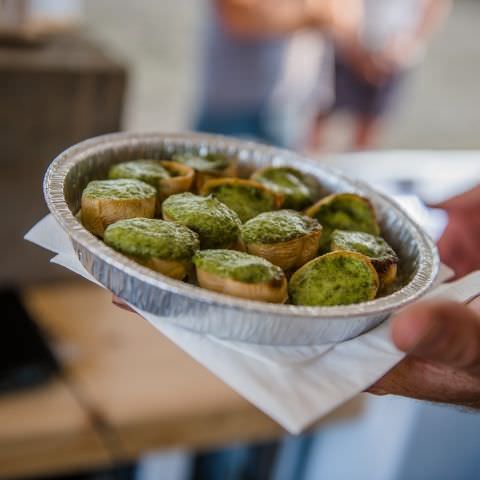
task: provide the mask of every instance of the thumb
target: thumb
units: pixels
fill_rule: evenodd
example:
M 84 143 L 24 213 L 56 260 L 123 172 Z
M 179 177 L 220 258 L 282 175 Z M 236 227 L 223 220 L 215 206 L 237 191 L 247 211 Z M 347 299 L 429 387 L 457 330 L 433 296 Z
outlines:
M 441 363 L 453 368 L 462 370 L 472 373 L 480 373 L 480 316 L 467 306 L 459 303 L 448 301 L 427 301 L 405 308 L 394 318 L 392 326 L 392 338 L 396 346 L 401 350 L 429 361 Z

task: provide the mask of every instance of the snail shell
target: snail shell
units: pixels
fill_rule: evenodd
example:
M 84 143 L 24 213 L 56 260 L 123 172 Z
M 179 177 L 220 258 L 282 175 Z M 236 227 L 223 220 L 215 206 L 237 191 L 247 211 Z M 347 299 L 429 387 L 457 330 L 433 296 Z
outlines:
M 151 258 L 145 261 L 141 261 L 138 259 L 132 257 L 132 259 L 153 270 L 174 279 L 183 280 L 186 276 L 188 272 L 188 264 L 189 263 L 175 260 L 168 260 L 156 258 Z
M 113 180 L 95 181 L 96 185 L 100 183 L 111 185 L 115 189 L 122 189 L 124 186 L 126 191 L 130 189 L 129 197 L 121 198 L 117 198 L 113 193 L 110 197 L 107 192 L 105 195 L 88 195 L 88 185 L 81 198 L 81 219 L 84 226 L 92 233 L 102 238 L 105 230 L 109 225 L 114 223 L 119 220 L 138 217 L 153 218 L 155 214 L 156 196 L 156 192 L 154 188 L 147 184 L 137 180 L 130 179 L 126 180 Z M 136 189 L 139 193 L 131 192 L 132 188 Z M 95 182 L 90 182 L 90 185 Z
M 319 245 L 323 230 L 321 225 L 314 219 L 293 210 L 280 210 L 261 214 L 242 225 L 242 238 L 248 253 L 262 257 L 286 271 L 298 268 L 313 258 L 318 254 Z
M 177 175 L 162 179 L 159 180 L 157 189 L 160 203 L 166 198 L 171 195 L 188 191 L 191 189 L 194 181 L 195 172 L 191 167 L 174 161 L 163 160 L 159 163 L 170 173 L 173 172 Z
M 217 275 L 207 271 L 197 268 L 197 279 L 200 286 L 207 289 L 237 297 L 253 300 L 262 301 L 273 303 L 285 303 L 288 297 L 287 288 L 287 281 L 284 276 L 280 281 L 274 280 L 269 282 L 253 283 L 247 283 Z
M 232 177 L 236 177 L 237 173 L 237 164 L 232 160 L 227 167 L 221 170 L 203 171 L 195 171 L 194 188 L 195 192 L 201 192 L 205 184 L 210 181 L 221 178 Z
M 297 238 L 288 241 L 271 244 L 266 244 L 256 243 L 246 244 L 246 249 L 248 253 L 262 257 L 286 271 L 298 268 L 312 259 L 317 255 L 321 234 L 321 230 L 309 233 Z

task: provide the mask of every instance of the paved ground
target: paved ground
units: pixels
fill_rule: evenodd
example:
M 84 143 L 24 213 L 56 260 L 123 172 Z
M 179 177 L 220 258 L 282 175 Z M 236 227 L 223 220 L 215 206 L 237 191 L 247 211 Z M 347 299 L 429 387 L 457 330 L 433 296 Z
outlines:
M 186 128 L 195 91 L 195 71 L 198 49 L 199 30 L 206 0 L 163 0 L 159 2 L 151 0 L 86 0 L 86 23 L 91 34 L 100 39 L 132 66 L 132 76 L 126 123 L 128 129 L 165 129 L 172 130 Z M 410 79 L 407 92 L 395 117 L 390 124 L 382 146 L 388 148 L 480 148 L 480 60 L 480 43 L 478 39 L 478 26 L 480 22 L 480 0 L 456 0 L 452 17 L 444 30 L 435 40 L 424 63 Z
M 406 96 L 405 101 L 386 138 L 385 145 L 389 147 L 450 148 L 480 148 L 480 133 L 478 128 L 480 124 L 480 45 L 478 38 L 478 30 L 480 23 L 480 2 L 475 0 L 457 0 L 451 17 L 445 28 L 436 38 L 431 46 L 425 61 L 412 80 L 410 88 L 410 96 Z

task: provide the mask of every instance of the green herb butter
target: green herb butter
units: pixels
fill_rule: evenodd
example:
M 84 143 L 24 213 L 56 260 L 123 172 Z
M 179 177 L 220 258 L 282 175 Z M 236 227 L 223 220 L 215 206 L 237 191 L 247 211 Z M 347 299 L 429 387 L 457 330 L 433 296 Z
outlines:
M 284 196 L 284 207 L 299 210 L 312 203 L 313 199 L 313 194 L 303 173 L 291 167 L 270 167 L 262 170 L 252 176 L 252 179 L 263 184 L 273 191 Z
M 383 238 L 366 233 L 360 232 L 355 232 L 339 230 L 335 230 L 331 236 L 331 240 L 332 250 L 342 250 L 358 252 L 371 258 L 381 262 L 385 261 L 388 262 L 392 261 L 397 262 L 398 258 L 395 252 Z
M 294 273 L 289 283 L 289 292 L 292 303 L 296 305 L 317 306 L 330 306 L 354 304 L 374 299 L 378 289 L 378 276 L 367 258 L 359 255 L 346 252 L 333 252 L 312 260 Z
M 319 223 L 314 219 L 299 213 L 293 210 L 281 210 L 277 211 L 263 213 L 245 223 L 242 227 L 242 237 L 246 244 L 251 244 L 255 243 L 264 244 L 271 244 L 288 241 L 303 236 L 312 232 L 321 230 Z
M 140 180 L 154 186 L 158 185 L 159 180 L 170 178 L 170 174 L 168 170 L 164 168 L 159 160 L 144 160 L 140 160 L 125 162 L 112 166 L 109 171 L 108 178 L 113 179 L 130 178 Z
M 240 184 L 226 184 L 220 185 L 210 190 L 211 194 L 238 214 L 241 221 L 245 222 L 254 217 L 260 213 L 269 211 L 275 209 L 275 198 L 273 194 L 262 189 Z
M 217 248 L 228 247 L 237 242 L 240 234 L 240 228 L 241 222 L 237 214 L 225 205 L 215 198 L 211 196 L 204 197 L 195 195 L 187 192 L 170 196 L 162 204 L 163 216 L 188 227 L 199 234 L 202 248 Z
M 141 181 L 133 179 L 117 179 L 113 180 L 97 180 L 89 182 L 89 183 L 83 191 L 82 198 L 116 200 L 139 199 L 146 199 L 156 195 L 157 192 L 155 188 Z
M 324 248 L 329 246 L 331 233 L 335 230 L 357 231 L 367 233 L 374 235 L 379 235 L 380 230 L 376 220 L 375 212 L 372 206 L 368 200 L 355 194 L 347 193 L 340 193 L 327 197 L 308 209 L 305 213 L 317 219 L 324 229 L 320 245 Z
M 277 281 L 281 281 L 284 276 L 282 269 L 261 258 L 246 253 L 230 250 L 221 250 L 205 250 L 197 252 L 193 258 L 193 262 L 198 269 L 223 277 L 246 283 L 259 283 Z
M 189 260 L 199 248 L 199 242 L 198 235 L 186 227 L 182 225 L 157 219 L 133 218 L 134 219 L 121 220 L 107 227 L 104 236 L 105 243 L 114 249 L 124 254 L 143 259 L 156 258 L 167 260 Z
M 220 153 L 210 153 L 203 156 L 199 154 L 191 153 L 187 153 L 183 154 L 177 154 L 172 157 L 173 161 L 184 164 L 200 172 L 212 172 L 224 170 L 229 166 L 230 161 L 228 157 Z

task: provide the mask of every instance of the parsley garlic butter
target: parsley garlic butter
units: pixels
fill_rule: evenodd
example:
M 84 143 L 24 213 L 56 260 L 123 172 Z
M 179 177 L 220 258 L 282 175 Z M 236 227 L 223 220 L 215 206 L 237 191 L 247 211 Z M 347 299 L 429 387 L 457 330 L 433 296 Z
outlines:
M 367 302 L 400 288 L 401 259 L 382 236 L 374 207 L 368 199 L 350 192 L 320 196 L 324 188 L 302 171 L 288 166 L 269 166 L 253 172 L 244 172 L 251 178 L 238 178 L 235 158 L 219 153 L 184 152 L 167 155 L 162 160 L 145 158 L 117 163 L 108 170 L 108 179 L 90 181 L 83 191 L 79 218 L 85 227 L 104 241 L 108 246 L 143 266 L 179 281 L 187 281 L 201 288 L 244 299 L 274 303 L 326 307 Z

